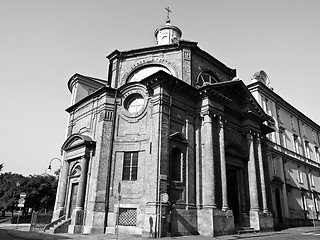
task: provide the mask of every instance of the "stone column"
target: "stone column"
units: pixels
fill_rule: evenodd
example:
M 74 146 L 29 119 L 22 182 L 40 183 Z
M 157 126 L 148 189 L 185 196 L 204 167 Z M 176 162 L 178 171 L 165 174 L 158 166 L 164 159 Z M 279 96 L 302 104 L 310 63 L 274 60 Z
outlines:
M 195 135 L 196 149 L 196 173 L 196 206 L 199 207 L 202 203 L 202 197 L 201 199 L 203 188 L 202 190 L 201 183 L 202 175 L 201 162 L 200 164 L 201 158 L 201 121 L 200 117 L 195 119 L 196 123 Z
M 224 121 L 220 116 L 218 120 L 219 128 L 219 147 L 220 151 L 221 171 L 221 175 L 222 195 L 222 210 L 225 211 L 230 207 L 228 207 L 227 194 L 227 187 L 226 168 L 225 150 L 224 135 Z
M 250 203 L 250 211 L 253 210 L 259 210 L 258 197 L 257 179 L 256 172 L 256 168 L 254 151 L 253 136 L 254 135 L 250 132 L 246 134 L 247 142 L 249 150 L 248 172 L 249 187 Z
M 72 213 L 71 222 L 68 229 L 68 233 L 74 234 L 75 233 L 81 233 L 82 226 L 83 224 L 84 211 L 84 207 L 86 188 L 87 177 L 88 165 L 88 161 L 87 157 L 83 157 L 81 160 L 81 173 L 79 181 L 78 189 L 77 193 L 76 206 Z
M 216 208 L 215 195 L 215 188 L 214 169 L 214 165 L 213 142 L 212 118 L 212 117 L 208 111 L 203 116 L 203 121 L 201 130 L 202 144 L 202 174 L 203 196 L 203 207 Z
M 77 194 L 76 207 L 75 209 L 83 210 L 84 204 L 85 195 L 86 189 L 87 176 L 88 164 L 88 160 L 84 157 L 82 158 L 81 167 L 81 173 L 79 181 L 78 193 Z
M 263 211 L 264 213 L 268 213 L 267 201 L 266 192 L 265 182 L 264 171 L 263 161 L 262 154 L 261 143 L 261 139 L 259 135 L 257 135 L 256 138 L 257 145 L 257 149 L 259 165 L 260 174 L 261 188 L 262 195 Z
M 65 204 L 66 194 L 68 182 L 68 176 L 70 163 L 64 159 L 59 181 L 59 186 L 58 188 L 59 190 L 57 194 L 58 194 L 56 202 L 55 212 L 53 216 L 53 221 L 56 220 L 66 214 L 65 209 L 66 209 Z

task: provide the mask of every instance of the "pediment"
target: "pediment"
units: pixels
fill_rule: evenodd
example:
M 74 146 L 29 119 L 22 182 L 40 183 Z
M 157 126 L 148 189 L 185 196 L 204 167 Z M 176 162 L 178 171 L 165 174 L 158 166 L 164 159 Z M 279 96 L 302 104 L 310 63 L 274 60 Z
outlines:
M 276 176 L 274 177 L 273 178 L 271 181 L 272 184 L 282 186 L 284 183 L 281 178 L 280 178 Z
M 226 105 L 227 108 L 244 116 L 253 116 L 258 118 L 263 121 L 267 121 L 271 118 L 265 112 L 241 80 L 233 80 L 231 81 L 213 84 L 207 87 L 212 89 L 222 95 L 226 98 L 230 99 L 229 104 Z
M 95 142 L 89 136 L 81 134 L 73 134 L 69 136 L 64 143 L 61 148 L 61 150 L 69 150 L 83 145 L 88 147 L 90 146 L 94 146 Z
M 184 143 L 187 143 L 187 141 L 183 135 L 179 132 L 176 132 L 172 134 L 170 136 L 169 134 L 169 139 L 172 140 Z

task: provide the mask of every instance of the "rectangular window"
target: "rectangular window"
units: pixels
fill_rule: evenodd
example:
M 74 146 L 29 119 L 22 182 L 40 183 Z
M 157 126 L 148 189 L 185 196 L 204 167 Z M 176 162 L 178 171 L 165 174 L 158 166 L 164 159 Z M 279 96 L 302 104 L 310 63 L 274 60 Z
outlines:
M 293 136 L 293 140 L 294 148 L 295 153 L 300 154 L 299 149 L 298 136 L 294 134 Z
M 318 212 L 319 210 L 318 199 L 316 195 L 313 195 L 314 197 L 315 210 Z
M 302 195 L 302 202 L 303 210 L 307 210 L 306 198 L 303 192 Z
M 309 158 L 310 160 L 310 149 L 308 141 L 305 141 L 305 148 L 306 154 L 306 158 Z
M 119 208 L 119 215 L 118 219 L 119 225 L 126 226 L 136 226 L 137 216 L 137 209 L 135 208 Z
M 133 181 L 137 180 L 138 162 L 138 152 L 125 152 L 124 155 L 123 169 L 123 173 L 122 180 L 128 180 Z
M 277 171 L 276 170 L 276 160 L 275 156 L 272 156 L 271 158 L 272 164 L 273 176 L 276 176 Z
M 280 145 L 284 147 L 285 148 L 287 148 L 287 143 L 285 129 L 280 129 L 279 131 Z
M 320 160 L 319 149 L 316 145 L 315 150 L 315 156 L 316 162 L 318 162 L 319 164 Z
M 297 173 L 298 181 L 299 183 L 303 183 L 303 177 L 302 172 L 300 166 L 298 166 L 297 169 Z
M 314 181 L 314 177 L 311 171 L 309 173 L 309 178 L 311 186 L 314 187 L 315 185 Z
M 292 115 L 291 116 L 291 126 L 294 131 L 295 128 L 294 123 L 294 119 Z
M 268 99 L 265 99 L 265 111 L 268 115 L 269 113 L 269 103 Z
M 288 163 L 286 160 L 284 163 L 285 174 L 285 178 L 287 179 L 290 179 L 289 171 L 288 170 Z
M 316 139 L 314 130 L 312 128 L 312 139 L 313 143 L 316 143 Z
M 306 131 L 305 126 L 302 122 L 302 132 L 304 137 L 306 137 Z

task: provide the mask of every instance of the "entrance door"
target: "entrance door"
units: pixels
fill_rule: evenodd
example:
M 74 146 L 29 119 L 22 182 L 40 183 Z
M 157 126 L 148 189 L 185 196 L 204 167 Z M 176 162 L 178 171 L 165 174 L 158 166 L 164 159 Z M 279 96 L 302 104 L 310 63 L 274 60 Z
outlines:
M 70 218 L 74 209 L 75 209 L 76 205 L 77 194 L 78 188 L 78 183 L 73 183 L 71 187 L 71 194 L 69 206 L 69 211 L 68 218 Z
M 228 204 L 230 209 L 233 210 L 234 220 L 235 224 L 238 223 L 239 223 L 240 218 L 239 195 L 238 176 L 238 171 L 235 169 L 231 168 L 227 168 L 227 196 Z
M 279 188 L 276 188 L 275 191 L 276 207 L 278 219 L 279 223 L 282 223 L 283 221 L 282 216 L 281 201 L 280 196 L 280 192 Z

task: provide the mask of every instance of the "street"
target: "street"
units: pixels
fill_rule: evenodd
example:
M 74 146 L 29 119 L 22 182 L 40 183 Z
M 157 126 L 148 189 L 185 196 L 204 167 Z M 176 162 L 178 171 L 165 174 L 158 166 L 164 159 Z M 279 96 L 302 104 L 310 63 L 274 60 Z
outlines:
M 3 240 L 9 240 L 18 239 L 22 239 L 20 238 L 14 237 L 9 235 L 9 234 L 6 233 L 11 230 L 4 229 L 0 229 L 0 239 Z
M 254 240 L 262 240 L 266 239 L 271 240 L 320 240 L 320 230 L 318 226 L 316 227 L 302 227 L 290 228 L 279 231 L 272 232 L 254 233 L 235 235 L 231 235 L 215 237 L 193 236 L 169 237 L 165 237 L 160 239 L 167 240 L 234 240 L 239 240 L 243 239 Z M 99 240 L 116 239 L 116 235 L 111 235 L 99 234 L 95 235 L 67 234 L 49 234 L 37 232 L 29 232 L 29 225 L 25 224 L 21 224 L 17 229 L 16 225 L 0 225 L 0 240 L 25 240 L 29 239 L 36 240 L 57 240 L 70 239 Z M 126 239 L 145 240 L 149 238 L 142 238 L 144 237 L 124 235 L 120 234 L 118 238 L 122 240 Z
M 271 240 L 317 240 L 315 239 L 319 240 L 320 238 L 320 231 L 315 231 L 317 232 L 306 232 L 298 233 L 300 232 L 292 233 L 286 233 L 280 234 L 282 233 L 267 236 L 263 236 L 259 237 L 259 236 L 251 238 L 252 239 L 257 239 L 262 240 L 266 239 Z M 241 239 L 242 239 L 242 237 L 238 238 Z M 236 237 L 235 239 L 237 239 Z

